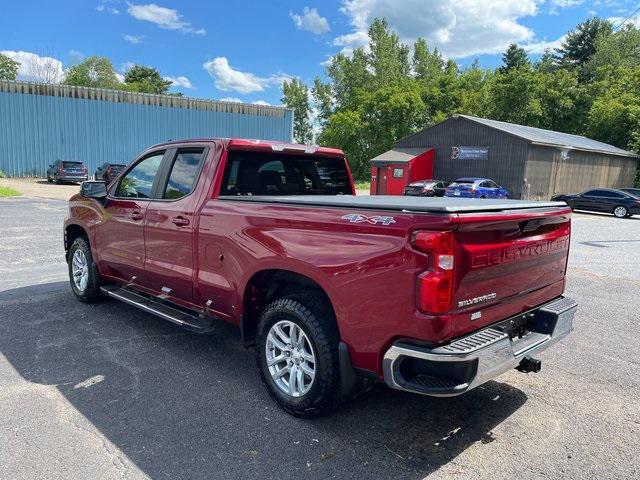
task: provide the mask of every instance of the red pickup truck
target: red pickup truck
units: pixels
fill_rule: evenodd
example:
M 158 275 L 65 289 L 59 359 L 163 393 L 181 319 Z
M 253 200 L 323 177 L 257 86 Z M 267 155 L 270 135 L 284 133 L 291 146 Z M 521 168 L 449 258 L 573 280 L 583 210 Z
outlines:
M 72 291 L 84 303 L 108 295 L 196 332 L 208 332 L 221 320 L 238 325 L 245 345 L 254 345 L 259 372 L 272 397 L 290 414 L 307 417 L 326 413 L 376 381 L 383 380 L 389 387 L 434 396 L 459 395 L 515 367 L 524 372 L 538 372 L 541 362 L 530 356 L 570 333 L 577 303 L 563 296 L 571 226 L 571 211 L 564 203 L 394 196 L 356 196 L 348 165 L 341 150 L 261 141 L 201 139 L 160 144 L 145 151 L 108 186 L 103 182 L 83 182 L 80 193 L 70 199 L 69 215 L 64 224 L 64 242 Z

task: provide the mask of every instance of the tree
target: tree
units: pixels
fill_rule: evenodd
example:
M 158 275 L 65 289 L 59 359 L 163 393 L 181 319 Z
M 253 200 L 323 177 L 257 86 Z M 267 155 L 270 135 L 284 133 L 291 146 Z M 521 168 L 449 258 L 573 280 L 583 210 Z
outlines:
M 63 83 L 70 85 L 99 88 L 116 89 L 121 88 L 122 84 L 120 83 L 110 60 L 106 57 L 92 56 L 78 64 L 68 68 L 65 79 Z
M 297 142 L 303 144 L 311 144 L 313 141 L 313 132 L 310 120 L 309 90 L 307 86 L 297 79 L 293 79 L 289 82 L 285 81 L 282 86 L 283 90 L 282 102 L 288 107 L 294 109 L 294 137 Z
M 490 118 L 524 125 L 539 126 L 542 112 L 539 96 L 540 89 L 539 80 L 535 72 L 526 68 L 512 69 L 503 74 L 496 75 L 490 88 L 491 96 L 491 108 L 489 112 Z
M 578 26 L 568 33 L 565 40 L 556 52 L 557 63 L 562 67 L 569 68 L 580 68 L 589 61 L 596 51 L 596 41 L 611 34 L 613 30 L 611 22 L 597 17 L 593 17 L 577 25 Z
M 609 68 L 630 67 L 640 64 L 640 29 L 630 25 L 621 30 L 608 35 L 600 35 L 596 40 L 596 49 L 588 63 L 588 67 L 592 74 L 592 77 L 596 75 L 599 68 L 605 67 Z
M 506 51 L 502 56 L 503 66 L 499 68 L 502 73 L 505 73 L 512 69 L 519 69 L 531 66 L 527 55 L 526 51 L 522 48 L 518 47 L 516 43 L 511 43 Z
M 318 112 L 316 120 L 320 126 L 323 126 L 334 110 L 334 103 L 331 85 L 323 82 L 319 77 L 315 77 L 314 84 L 312 88 L 312 96 L 317 106 Z
M 364 122 L 369 153 L 374 156 L 379 153 L 391 148 L 396 140 L 412 133 L 423 125 L 425 106 L 421 97 L 418 85 L 406 78 L 403 83 L 385 86 L 368 95 L 363 101 L 361 111 L 361 117 Z M 362 169 L 367 170 L 369 158 L 363 159 Z
M 135 91 L 144 93 L 161 94 L 166 94 L 169 88 L 173 83 L 169 80 L 164 80 L 156 68 L 139 65 L 135 65 L 127 71 L 124 78 L 125 84 L 126 84 Z
M 545 49 L 544 53 L 541 56 L 534 66 L 536 70 L 541 73 L 552 73 L 556 71 L 555 58 L 553 52 L 549 49 Z
M 623 67 L 610 71 L 608 75 L 600 80 L 594 89 L 597 93 L 589 110 L 587 132 L 591 137 L 626 149 L 640 150 L 640 66 L 634 67 Z
M 0 80 L 16 80 L 18 70 L 20 63 L 15 61 L 7 56 L 0 54 Z
M 389 31 L 387 21 L 383 19 L 375 19 L 368 30 L 370 42 L 369 41 L 370 52 L 368 56 L 368 62 L 374 74 L 373 77 L 376 86 L 381 86 L 400 81 L 408 76 L 410 68 L 409 63 L 409 46 L 401 43 L 397 35 Z
M 341 110 L 334 113 L 327 121 L 318 139 L 318 144 L 334 146 L 343 149 L 348 160 L 353 176 L 357 179 L 362 179 L 367 177 L 369 172 L 367 161 L 372 157 L 369 157 L 368 139 L 366 135 L 362 117 L 358 111 L 348 110 Z
M 422 38 L 418 38 L 415 43 L 412 64 L 413 70 L 416 78 L 423 80 L 436 81 L 442 73 L 444 66 L 444 61 L 436 47 L 433 52 L 430 52 L 426 41 Z
M 348 109 L 355 105 L 358 92 L 367 90 L 373 88 L 373 81 L 374 77 L 370 70 L 369 58 L 362 48 L 358 48 L 353 51 L 351 58 L 343 54 L 336 55 L 328 66 L 327 71 L 331 86 L 331 91 L 333 95 L 337 106 Z
M 585 127 L 584 123 L 589 106 L 586 90 L 579 82 L 578 73 L 574 70 L 561 69 L 553 73 L 545 73 L 538 71 L 535 76 L 538 87 L 538 96 L 542 113 L 538 125 L 543 128 L 570 133 L 582 133 Z

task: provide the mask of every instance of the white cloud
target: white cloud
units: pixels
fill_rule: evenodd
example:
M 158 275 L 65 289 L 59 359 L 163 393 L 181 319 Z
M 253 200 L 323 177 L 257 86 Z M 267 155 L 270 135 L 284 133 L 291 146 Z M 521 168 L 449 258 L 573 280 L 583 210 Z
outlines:
M 584 0 L 551 0 L 550 4 L 557 6 L 561 8 L 564 8 L 576 6 L 581 4 L 584 3 Z
M 386 18 L 390 26 L 404 42 L 413 42 L 418 37 L 424 37 L 432 48 L 436 46 L 447 57 L 466 57 L 479 54 L 489 54 L 502 53 L 512 41 L 520 44 L 536 41 L 534 30 L 518 22 L 523 18 L 537 15 L 539 0 L 494 0 L 490 2 L 479 0 L 343 0 L 341 11 L 349 17 L 352 31 L 333 40 L 334 45 L 341 46 L 346 53 L 356 47 L 365 46 L 368 41 L 367 30 L 374 18 Z
M 47 56 L 41 56 L 32 52 L 2 50 L 0 53 L 20 63 L 17 76 L 19 80 L 31 81 L 45 83 L 60 83 L 64 77 L 64 72 L 61 61 L 55 58 Z
M 177 30 L 186 33 L 190 33 L 198 35 L 205 35 L 207 31 L 203 28 L 195 28 L 188 22 L 184 20 L 182 15 L 177 10 L 159 6 L 153 3 L 144 5 L 139 5 L 128 3 L 127 12 L 135 18 L 142 21 L 147 21 L 155 24 L 161 28 L 172 30 Z
M 319 14 L 316 8 L 304 7 L 302 15 L 290 13 L 290 15 L 297 28 L 309 31 L 317 35 L 326 33 L 331 30 L 327 19 Z
M 545 50 L 553 50 L 559 48 L 566 39 L 566 35 L 564 35 L 556 40 L 550 41 L 536 41 L 521 45 L 521 46 L 527 53 L 532 54 L 541 54 L 545 52 Z
M 266 106 L 271 106 L 271 104 L 263 100 L 257 100 L 257 101 L 250 102 L 255 105 Z
M 139 44 L 145 36 L 139 35 L 122 34 L 122 38 L 129 43 L 134 44 Z
M 83 52 L 73 49 L 69 51 L 69 54 L 73 62 L 78 63 L 79 63 L 86 59 L 86 55 Z
M 130 61 L 128 61 L 120 64 L 120 69 L 122 72 L 126 72 L 135 66 L 135 63 Z
M 223 97 L 225 98 L 220 98 L 219 101 L 226 102 L 239 103 L 243 103 L 242 100 L 236 97 Z
M 610 17 L 606 19 L 611 22 L 615 28 L 619 28 L 625 26 L 635 26 L 636 28 L 640 28 L 640 17 L 635 17 L 628 18 L 624 17 Z
M 172 76 L 165 76 L 164 79 L 172 82 L 172 86 L 185 88 L 190 89 L 194 88 L 188 78 L 184 76 L 170 77 Z
M 114 7 L 109 7 L 103 4 L 101 4 L 96 7 L 97 12 L 105 12 L 109 13 L 113 15 L 117 15 L 120 13 L 119 9 L 118 9 Z
M 234 69 L 230 66 L 226 57 L 217 57 L 202 64 L 204 68 L 214 80 L 216 88 L 223 91 L 235 91 L 244 94 L 263 91 L 267 88 L 274 86 L 281 85 L 283 81 L 292 79 L 291 76 L 284 74 L 277 74 L 266 77 L 260 77 L 248 72 L 244 72 Z

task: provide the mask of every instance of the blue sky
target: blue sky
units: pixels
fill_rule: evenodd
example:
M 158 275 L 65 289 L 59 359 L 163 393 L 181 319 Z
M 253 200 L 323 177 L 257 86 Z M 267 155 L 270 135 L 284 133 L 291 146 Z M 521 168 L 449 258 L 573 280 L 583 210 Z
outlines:
M 171 89 L 194 97 L 280 104 L 282 79 L 296 77 L 310 84 L 315 76 L 324 74 L 323 63 L 340 51 L 348 52 L 366 41 L 366 28 L 375 17 L 385 17 L 402 40 L 410 42 L 420 36 L 462 65 L 469 65 L 476 56 L 484 67 L 496 67 L 500 62 L 500 54 L 510 42 L 518 42 L 534 55 L 558 44 L 564 34 L 577 23 L 593 15 L 622 20 L 639 6 L 637 1 L 621 0 L 341 0 L 214 1 L 140 0 L 135 1 L 105 0 L 33 0 L 21 2 L 3 2 L 0 18 L 0 51 L 22 62 L 19 78 L 28 79 L 41 71 L 44 63 L 59 78 L 65 69 L 89 55 L 108 56 L 121 74 L 133 63 L 153 66 L 176 83 Z

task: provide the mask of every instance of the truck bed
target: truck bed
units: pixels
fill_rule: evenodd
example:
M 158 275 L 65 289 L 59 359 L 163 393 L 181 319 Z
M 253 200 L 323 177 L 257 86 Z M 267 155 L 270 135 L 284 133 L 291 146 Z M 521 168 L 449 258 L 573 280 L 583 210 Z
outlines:
M 386 196 L 381 195 L 371 196 L 364 196 L 342 195 L 337 196 L 311 195 L 301 195 L 299 196 L 220 196 L 219 200 L 227 200 L 276 204 L 346 208 L 433 213 L 458 213 L 485 212 L 537 208 L 566 207 L 565 202 L 498 199 L 480 199 L 468 198 L 434 197 Z

